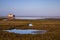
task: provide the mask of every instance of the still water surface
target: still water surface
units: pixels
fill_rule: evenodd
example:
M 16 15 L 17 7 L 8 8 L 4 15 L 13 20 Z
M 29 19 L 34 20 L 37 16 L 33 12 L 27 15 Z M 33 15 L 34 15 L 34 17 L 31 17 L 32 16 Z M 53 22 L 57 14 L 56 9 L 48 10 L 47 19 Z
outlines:
M 12 30 L 3 30 L 9 32 L 13 32 L 19 34 L 44 34 L 48 31 L 46 30 L 34 30 L 30 29 L 26 30 L 14 29 Z
M 17 19 L 45 19 L 42 17 L 14 17 Z

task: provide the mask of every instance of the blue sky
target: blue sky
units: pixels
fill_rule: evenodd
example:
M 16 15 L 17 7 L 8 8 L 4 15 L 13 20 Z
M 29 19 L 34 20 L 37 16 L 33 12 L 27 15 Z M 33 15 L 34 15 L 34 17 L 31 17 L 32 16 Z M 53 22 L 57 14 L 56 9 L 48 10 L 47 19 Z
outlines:
M 0 0 L 0 16 L 5 16 L 10 13 L 12 13 L 16 15 L 17 16 L 60 16 L 60 0 Z

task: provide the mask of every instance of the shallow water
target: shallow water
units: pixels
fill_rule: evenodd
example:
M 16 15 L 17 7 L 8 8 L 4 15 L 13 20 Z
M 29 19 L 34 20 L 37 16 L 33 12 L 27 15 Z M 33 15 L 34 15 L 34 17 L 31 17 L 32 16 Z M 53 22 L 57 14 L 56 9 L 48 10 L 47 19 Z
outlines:
M 32 30 L 30 29 L 26 30 L 22 30 L 18 29 L 20 30 L 16 29 L 12 29 L 14 30 L 4 30 L 2 31 L 13 32 L 19 34 L 44 34 L 48 31 L 46 30 Z
M 14 17 L 17 19 L 43 19 L 45 18 L 39 17 Z

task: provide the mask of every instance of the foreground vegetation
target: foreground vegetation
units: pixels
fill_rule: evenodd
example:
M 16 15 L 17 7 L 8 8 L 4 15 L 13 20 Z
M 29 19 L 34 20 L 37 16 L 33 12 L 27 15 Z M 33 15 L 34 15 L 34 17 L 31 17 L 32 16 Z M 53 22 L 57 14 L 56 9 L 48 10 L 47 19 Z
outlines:
M 43 19 L 45 20 L 14 20 L 8 21 L 0 20 L 0 40 L 60 40 L 60 20 L 47 20 Z M 11 33 L 3 31 L 1 30 L 4 30 L 11 29 L 9 30 L 14 29 L 16 28 L 17 29 L 33 29 L 42 30 L 46 30 L 48 31 L 44 34 L 19 34 Z M 31 23 L 34 25 L 31 27 L 29 27 L 28 24 Z
M 0 40 L 60 40 L 60 32 L 55 32 L 57 31 L 53 32 L 48 32 L 44 34 L 20 34 L 10 33 L 2 31 L 0 31 Z

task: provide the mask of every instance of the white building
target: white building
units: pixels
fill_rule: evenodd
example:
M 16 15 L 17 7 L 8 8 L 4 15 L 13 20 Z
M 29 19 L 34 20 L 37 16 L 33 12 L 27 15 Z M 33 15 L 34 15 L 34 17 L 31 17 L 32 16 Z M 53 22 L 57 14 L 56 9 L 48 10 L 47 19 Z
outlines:
M 12 20 L 15 19 L 15 15 L 11 14 L 8 14 L 7 18 L 8 16 L 8 20 Z

